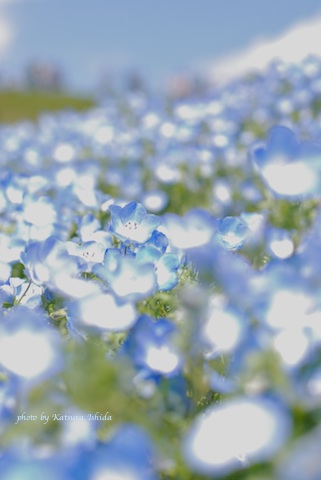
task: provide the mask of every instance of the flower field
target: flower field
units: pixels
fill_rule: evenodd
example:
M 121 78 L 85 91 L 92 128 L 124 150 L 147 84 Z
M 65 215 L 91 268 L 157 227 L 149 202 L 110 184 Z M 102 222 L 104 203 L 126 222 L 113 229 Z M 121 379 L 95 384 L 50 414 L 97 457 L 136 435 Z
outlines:
M 0 480 L 174 480 L 221 479 L 232 480 L 316 480 L 321 478 L 321 459 L 318 451 L 321 429 L 321 61 L 310 57 L 298 66 L 274 62 L 263 74 L 246 77 L 203 95 L 174 100 L 155 98 L 142 91 L 112 98 L 85 113 L 67 112 L 42 115 L 37 122 L 0 126 Z

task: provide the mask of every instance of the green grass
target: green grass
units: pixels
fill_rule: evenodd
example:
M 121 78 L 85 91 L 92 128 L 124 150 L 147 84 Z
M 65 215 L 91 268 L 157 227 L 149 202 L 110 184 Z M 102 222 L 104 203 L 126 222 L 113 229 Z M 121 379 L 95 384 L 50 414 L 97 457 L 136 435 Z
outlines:
M 51 92 L 29 91 L 20 91 L 4 90 L 0 92 L 0 123 L 14 123 L 25 120 L 36 121 L 41 114 L 48 112 L 56 112 L 64 110 L 68 110 L 85 111 L 95 106 L 95 100 L 90 97 L 73 96 L 68 94 Z

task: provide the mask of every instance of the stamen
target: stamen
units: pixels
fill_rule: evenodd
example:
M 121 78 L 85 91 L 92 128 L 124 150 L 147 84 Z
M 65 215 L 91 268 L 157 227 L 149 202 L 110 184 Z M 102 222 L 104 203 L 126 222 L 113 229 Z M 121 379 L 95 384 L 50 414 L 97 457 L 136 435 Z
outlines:
M 123 226 L 129 230 L 136 230 L 138 226 L 138 223 L 135 221 L 129 221 Z

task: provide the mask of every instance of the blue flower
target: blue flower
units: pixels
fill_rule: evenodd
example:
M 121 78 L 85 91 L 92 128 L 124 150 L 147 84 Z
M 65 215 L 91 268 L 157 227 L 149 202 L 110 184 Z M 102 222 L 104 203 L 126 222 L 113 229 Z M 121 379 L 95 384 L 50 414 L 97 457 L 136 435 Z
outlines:
M 79 236 L 82 243 L 92 242 L 96 242 L 103 245 L 106 249 L 112 246 L 112 237 L 110 233 L 105 231 L 101 230 L 101 226 L 99 221 L 91 214 L 87 214 L 77 220 L 78 226 Z
M 300 143 L 296 138 L 295 134 L 289 128 L 282 126 L 273 127 L 269 132 L 266 144 L 258 143 L 254 144 L 250 150 L 250 154 L 254 166 L 270 190 L 278 197 L 296 200 L 307 198 L 319 197 L 321 192 L 321 146 L 314 143 L 305 141 Z
M 294 242 L 292 241 L 290 233 L 286 230 L 271 227 L 267 232 L 267 247 L 268 251 L 273 257 L 283 259 L 290 258 L 294 251 Z
M 288 412 L 279 404 L 266 398 L 244 397 L 238 397 L 210 407 L 200 415 L 198 415 L 187 432 L 183 442 L 183 455 L 191 469 L 204 475 L 221 476 L 240 469 L 245 465 L 249 465 L 270 459 L 286 442 L 291 432 L 291 423 Z M 226 431 L 229 431 L 230 435 L 226 437 Z
M 38 381 L 49 377 L 60 370 L 62 362 L 60 350 L 60 338 L 56 330 L 48 326 L 46 317 L 42 313 L 22 307 L 19 307 L 9 312 L 7 316 L 3 319 L 0 330 L 0 365 L 7 371 L 21 379 L 27 381 Z
M 250 231 L 246 224 L 242 220 L 237 217 L 228 216 L 221 220 L 219 224 L 219 229 L 215 237 L 215 242 L 229 250 L 237 250 L 241 248 L 245 243 L 248 237 L 249 237 Z
M 111 205 L 109 208 L 111 215 L 111 232 L 123 242 L 138 244 L 143 244 L 150 239 L 153 233 L 160 224 L 161 222 L 159 218 L 152 214 L 147 214 L 146 209 L 140 204 L 135 202 L 131 202 L 124 207 L 122 207 L 115 205 Z
M 178 284 L 178 280 L 177 271 L 180 263 L 177 256 L 169 253 L 165 253 L 162 255 L 160 251 L 153 247 L 146 246 L 140 249 L 136 256 L 137 260 L 148 263 L 153 263 L 155 267 L 155 271 L 157 279 L 158 286 L 160 290 L 169 290 Z
M 105 253 L 104 264 L 94 265 L 93 272 L 107 284 L 115 295 L 122 300 L 131 301 L 137 301 L 153 294 L 157 289 L 157 283 L 154 265 L 150 262 L 143 261 L 136 257 L 134 253 L 129 251 L 127 255 L 123 255 L 119 249 L 108 249 Z
M 170 240 L 170 245 L 175 248 L 184 250 L 205 245 L 210 242 L 217 228 L 216 221 L 207 210 L 197 209 L 191 209 L 183 218 L 173 213 L 166 213 L 163 217 L 163 223 L 162 230 Z
M 77 257 L 87 262 L 83 264 L 83 270 L 90 272 L 93 265 L 97 263 L 102 263 L 106 249 L 105 246 L 100 243 L 93 241 L 89 241 L 84 243 L 80 245 L 72 241 L 68 241 L 70 242 L 66 242 L 66 247 L 69 255 Z
M 182 360 L 181 356 L 173 344 L 172 338 L 176 331 L 176 327 L 168 320 L 163 318 L 156 321 L 146 315 L 142 315 L 135 324 L 123 346 L 123 352 L 130 356 L 138 368 L 147 372 L 154 376 L 159 376 L 171 377 L 176 375 L 180 372 L 182 365 Z
M 29 243 L 21 255 L 21 260 L 25 267 L 26 273 L 30 280 L 37 285 L 48 282 L 54 277 L 55 273 L 60 271 L 77 272 L 76 262 L 72 259 L 76 259 L 76 257 L 70 257 L 64 243 L 54 237 L 49 237 L 43 242 L 38 242 L 34 241 Z
M 154 472 L 156 458 L 154 449 L 150 438 L 145 431 L 133 424 L 126 423 L 118 428 L 108 443 L 102 444 L 96 449 L 92 457 L 90 477 L 92 479 L 108 478 L 112 479 L 135 479 L 142 478 L 145 480 L 156 480 L 157 478 Z
M 146 242 L 145 246 L 152 246 L 158 249 L 161 253 L 165 253 L 166 250 L 169 244 L 169 242 L 165 234 L 157 230 L 155 230 L 152 235 L 150 239 Z
M 128 330 L 135 323 L 137 316 L 135 308 L 133 304 L 128 302 L 122 302 L 109 293 L 96 293 L 72 302 L 68 303 L 68 321 L 67 326 L 70 332 L 75 333 L 78 337 L 84 331 L 121 331 Z

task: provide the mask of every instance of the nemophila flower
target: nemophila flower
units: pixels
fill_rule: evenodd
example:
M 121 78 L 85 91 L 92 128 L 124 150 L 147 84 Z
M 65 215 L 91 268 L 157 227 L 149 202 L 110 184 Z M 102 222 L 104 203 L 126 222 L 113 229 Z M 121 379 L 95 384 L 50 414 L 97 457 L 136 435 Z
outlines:
M 233 304 L 239 306 L 240 308 L 247 307 L 252 304 L 256 294 L 256 273 L 247 259 L 221 247 L 215 247 L 211 255 L 212 261 L 212 271 L 213 279 L 216 284 L 220 285 L 223 290 Z
M 16 234 L 11 235 L 7 235 L 0 232 L 0 262 L 5 263 L 12 264 L 12 263 L 20 261 L 20 256 L 25 247 L 25 241 Z
M 92 214 L 86 214 L 78 219 L 78 229 L 80 241 L 83 243 L 91 242 L 95 242 L 100 244 L 104 246 L 105 250 L 110 247 L 112 247 L 112 237 L 110 233 L 102 230 L 99 220 L 95 218 Z
M 61 367 L 60 338 L 57 332 L 47 324 L 47 320 L 42 313 L 22 307 L 18 307 L 9 312 L 3 320 L 0 326 L 0 363 L 3 369 L 13 375 L 22 380 L 29 381 L 40 381 L 55 374 Z
M 153 294 L 157 289 L 157 281 L 154 264 L 150 262 L 146 263 L 145 261 L 138 258 L 132 252 L 124 256 L 119 249 L 108 249 L 105 254 L 104 260 L 104 264 L 98 264 L 93 267 L 93 272 L 106 283 L 113 293 L 119 298 L 128 301 L 137 301 Z
M 210 242 L 217 228 L 216 221 L 206 210 L 198 209 L 192 209 L 183 217 L 170 213 L 164 213 L 162 225 L 160 229 L 168 238 L 172 247 L 179 249 L 186 249 L 198 247 L 205 245 Z
M 188 260 L 192 268 L 197 272 L 199 279 L 207 284 L 212 284 L 219 285 L 222 290 L 229 298 L 233 304 L 241 307 L 250 306 L 255 296 L 256 287 L 255 280 L 255 272 L 252 268 L 249 261 L 244 257 L 237 255 L 233 252 L 219 245 L 208 244 L 202 247 L 193 248 L 188 251 Z
M 127 330 L 133 326 L 137 318 L 136 310 L 133 304 L 129 302 L 121 302 L 112 295 L 108 293 L 96 293 L 76 301 L 68 305 L 68 322 L 67 326 L 70 330 L 79 331 L 101 330 L 102 331 L 122 331 Z
M 245 334 L 246 329 L 245 326 L 246 324 L 242 314 L 230 305 L 223 305 L 217 306 L 214 304 L 210 304 L 207 313 L 207 317 L 200 331 L 200 338 L 205 347 L 205 356 L 208 358 L 214 358 L 223 354 L 232 353 L 240 343 Z
M 135 480 L 157 480 L 155 472 L 156 466 L 156 455 L 151 440 L 145 431 L 133 424 L 124 424 L 116 430 L 108 443 L 101 443 L 94 453 L 92 457 L 90 472 L 90 480 L 110 479 Z
M 7 283 L 0 286 L 0 306 L 5 305 L 13 305 L 15 297 L 14 292 L 14 290 L 8 281 Z
M 319 365 L 313 365 L 305 375 L 296 377 L 295 386 L 296 393 L 298 398 L 300 398 L 305 407 L 309 409 L 314 408 L 318 408 L 321 404 L 321 369 Z M 316 357 L 318 354 L 316 352 Z
M 3 208 L 6 206 L 10 209 L 17 206 L 22 205 L 23 201 L 24 194 L 24 190 L 23 186 L 21 182 L 21 176 L 13 174 L 10 170 L 1 175 L 0 180 L 1 190 L 5 195 L 6 205 L 4 205 L 5 202 L 3 200 Z
M 237 381 L 236 383 L 235 377 L 234 379 L 228 371 L 226 375 L 221 374 L 216 370 L 209 367 L 206 362 L 204 365 L 204 372 L 206 375 L 207 381 L 212 390 L 218 393 L 226 395 L 227 394 L 231 394 L 236 392 L 238 388 Z
M 66 270 L 67 264 L 69 270 L 68 260 L 69 256 L 64 244 L 59 240 L 54 237 L 50 237 L 43 242 L 31 242 L 26 246 L 25 250 L 21 255 L 21 260 L 25 267 L 26 274 L 33 283 L 40 285 L 45 282 L 49 282 L 53 272 L 60 269 Z
M 301 480 L 302 476 L 306 480 L 318 480 L 321 475 L 321 463 L 319 446 L 321 439 L 321 429 L 319 425 L 313 429 L 295 440 L 277 468 L 276 475 L 281 480 Z
M 66 465 L 63 465 L 60 458 L 52 455 L 44 457 L 39 453 L 35 452 L 30 448 L 22 452 L 12 448 L 9 450 L 4 452 L 0 460 L 0 467 L 3 480 L 11 480 L 15 479 L 24 480 L 29 480 L 45 478 L 48 480 L 68 480 L 70 477 L 67 472 Z
M 18 404 L 16 386 L 13 381 L 8 380 L 0 382 L 0 433 L 13 421 L 16 416 L 17 402 Z
M 248 239 L 251 245 L 255 245 L 257 243 L 264 241 L 264 229 L 266 221 L 265 215 L 260 213 L 252 212 L 242 212 L 240 215 L 240 220 L 248 226 L 249 232 Z
M 150 239 L 153 233 L 161 223 L 161 219 L 152 214 L 148 214 L 143 206 L 135 202 L 131 202 L 123 207 L 112 205 L 109 208 L 111 215 L 111 232 L 123 242 L 138 244 L 143 244 Z
M 311 284 L 302 277 L 297 275 L 297 266 L 290 264 L 286 266 L 278 262 L 265 269 L 260 280 L 261 287 L 256 299 L 253 303 L 253 310 L 256 316 L 269 331 L 269 336 L 265 338 L 269 345 L 278 355 L 284 367 L 293 369 L 308 361 L 312 354 L 319 348 L 321 340 L 321 309 L 318 300 L 317 292 L 313 289 Z
M 246 201 L 254 204 L 258 204 L 262 199 L 262 194 L 258 188 L 252 181 L 248 180 L 245 180 L 240 186 L 240 192 L 244 200 L 246 200 Z
M 168 196 L 164 191 L 160 190 L 153 190 L 145 193 L 142 198 L 142 202 L 145 208 L 152 212 L 157 213 L 165 209 L 169 201 Z
M 106 249 L 104 245 L 93 241 L 89 241 L 84 243 L 80 245 L 72 241 L 68 241 L 70 242 L 66 242 L 66 247 L 69 255 L 78 257 L 86 262 L 82 269 L 85 271 L 90 272 L 93 265 L 99 263 L 103 262 Z
M 98 286 L 83 279 L 78 278 L 85 261 L 76 256 L 69 255 L 66 244 L 63 242 L 53 237 L 49 237 L 45 242 L 32 242 L 28 244 L 25 250 L 21 255 L 21 260 L 25 267 L 26 274 L 31 281 L 35 284 L 49 287 L 60 292 L 63 295 L 74 298 L 80 298 L 99 291 Z
M 93 214 L 86 214 L 77 218 L 77 224 L 80 238 L 83 242 L 92 240 L 92 234 L 100 229 L 101 226 L 99 220 L 95 218 Z
M 188 431 L 186 436 L 183 440 L 183 453 L 186 463 L 195 471 L 205 475 L 224 475 L 253 464 L 270 459 L 284 444 L 288 438 L 291 430 L 291 423 L 287 411 L 275 402 L 264 398 L 250 398 L 243 397 L 225 401 L 223 404 L 212 406 L 196 418 Z
M 65 409 L 61 413 L 62 416 L 71 419 L 67 421 L 61 422 L 61 428 L 59 431 L 59 444 L 67 451 L 73 449 L 88 448 L 92 449 L 96 446 L 97 436 L 97 430 L 99 427 L 100 420 L 90 419 L 88 413 L 73 406 Z
M 93 162 L 89 161 L 83 163 L 80 168 L 77 165 L 77 173 L 72 185 L 72 191 L 81 202 L 87 207 L 98 207 L 100 198 L 99 193 L 96 187 L 97 182 L 97 178 L 99 174 L 99 169 L 98 165 Z
M 320 211 L 318 211 L 314 221 L 310 229 L 305 232 L 301 238 L 301 242 L 292 258 L 292 263 L 296 263 L 302 275 L 309 281 L 314 281 L 318 282 L 321 277 L 320 247 L 321 235 L 321 218 Z
M 2 262 L 0 262 L 0 285 L 6 283 L 9 279 L 11 275 L 11 267 L 8 263 Z
M 163 159 L 158 159 L 155 165 L 155 175 L 158 181 L 162 184 L 169 185 L 177 183 L 181 180 L 181 173 L 176 165 L 172 165 L 169 159 L 165 159 L 161 158 Z
M 169 242 L 166 236 L 161 232 L 157 230 L 155 230 L 152 235 L 150 239 L 144 244 L 147 246 L 151 246 L 157 248 L 161 253 L 165 253 L 166 250 L 169 244 Z
M 39 196 L 51 188 L 51 179 L 49 179 L 47 175 L 43 174 L 38 174 L 34 173 L 36 174 L 31 174 L 27 178 L 26 183 L 26 187 L 28 194 L 33 195 L 38 194 Z
M 251 158 L 256 169 L 263 179 L 270 190 L 278 197 L 286 198 L 290 200 L 297 200 L 309 198 L 319 197 L 321 192 L 321 147 L 320 145 L 305 141 L 300 143 L 296 138 L 295 134 L 288 128 L 283 126 L 277 126 L 270 130 L 266 143 L 255 144 L 250 151 Z
M 267 248 L 269 254 L 276 258 L 283 259 L 289 258 L 294 252 L 294 243 L 291 237 L 291 234 L 287 230 L 275 228 L 269 228 L 267 232 L 267 236 L 266 240 Z
M 99 294 L 101 290 L 99 285 L 95 282 L 86 279 L 80 278 L 75 277 L 67 273 L 60 272 L 55 275 L 54 280 L 51 285 L 54 290 L 63 297 L 73 299 L 79 299 L 84 298 L 90 295 L 94 295 Z
M 141 248 L 136 255 L 136 260 L 146 264 L 151 263 L 154 265 L 158 286 L 160 290 L 169 290 L 176 286 L 178 282 L 178 278 L 177 271 L 180 264 L 177 256 L 173 254 L 167 253 L 162 254 L 160 251 L 155 248 L 150 246 L 146 246 Z
M 122 348 L 122 352 L 130 356 L 136 366 L 140 369 L 150 373 L 152 375 L 170 377 L 178 374 L 182 366 L 182 357 L 173 343 L 173 338 L 176 332 L 176 327 L 168 320 L 164 318 L 156 321 L 146 315 L 142 315 L 138 320 L 136 324 L 129 334 Z
M 24 199 L 22 218 L 30 227 L 29 239 L 36 240 L 44 240 L 54 233 L 55 224 L 57 217 L 56 209 L 52 200 L 45 196 L 37 198 L 32 196 L 29 196 Z
M 315 307 L 316 301 L 306 289 L 291 288 L 290 286 L 280 286 L 278 291 L 274 291 L 272 295 L 266 312 L 265 319 L 267 323 L 275 329 L 275 334 L 272 341 L 274 349 L 278 352 L 285 364 L 290 366 L 299 365 L 306 357 L 314 343 L 320 344 L 321 338 L 321 310 Z M 282 318 L 279 317 L 282 311 Z
M 250 235 L 250 231 L 247 225 L 241 219 L 237 217 L 232 217 L 230 216 L 218 221 L 219 226 L 215 236 L 214 242 L 220 245 L 229 250 L 237 250 L 241 248 L 245 243 Z

